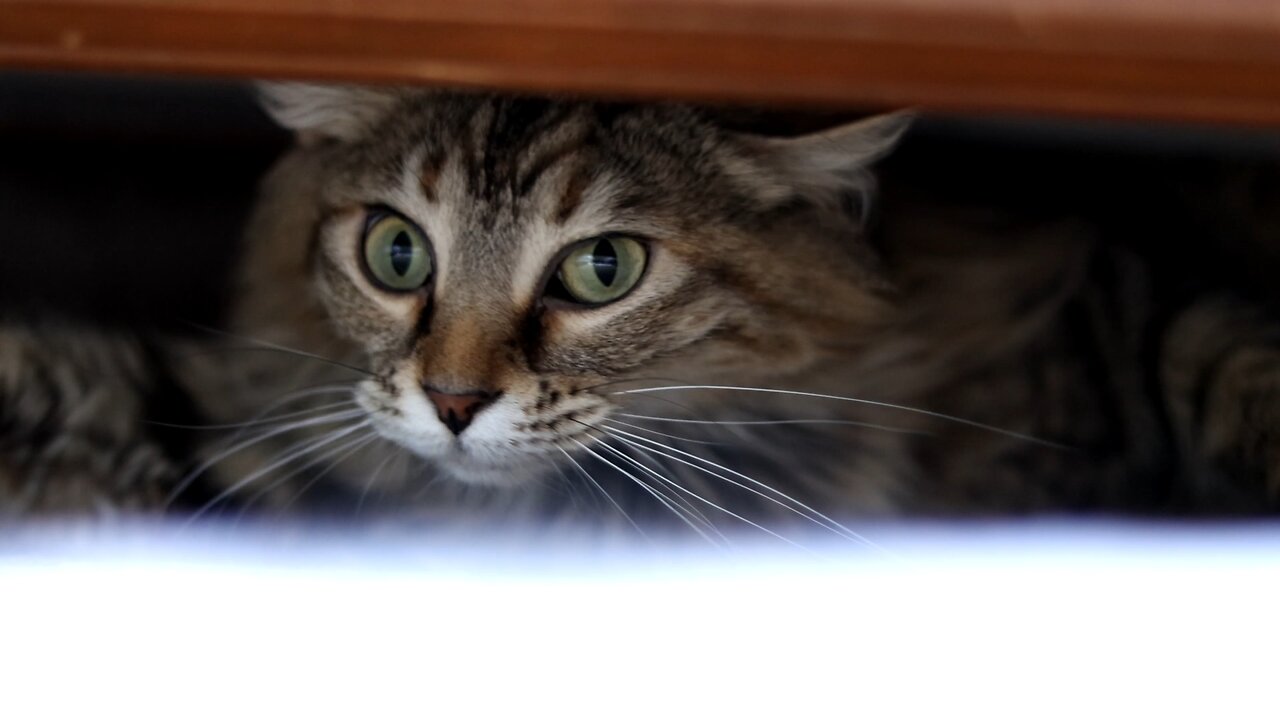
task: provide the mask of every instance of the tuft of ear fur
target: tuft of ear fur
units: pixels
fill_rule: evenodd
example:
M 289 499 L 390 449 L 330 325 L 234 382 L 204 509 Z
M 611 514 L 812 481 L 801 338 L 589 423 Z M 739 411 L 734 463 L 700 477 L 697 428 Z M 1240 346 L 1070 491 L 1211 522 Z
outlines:
M 785 170 L 801 178 L 819 178 L 825 176 L 845 176 L 860 172 L 873 162 L 889 153 L 909 127 L 914 118 L 912 112 L 901 111 L 872 117 L 826 130 L 793 138 L 767 140 L 772 152 L 781 160 Z
M 867 195 L 872 191 L 874 184 L 868 170 L 872 163 L 890 152 L 913 121 L 915 115 L 907 110 L 872 117 L 818 132 L 791 138 L 755 137 L 753 143 L 762 157 L 769 177 L 765 182 L 755 184 L 765 203 L 771 204 L 782 201 L 799 193 L 819 201 L 827 200 L 850 194 Z
M 261 104 L 270 116 L 282 126 L 296 133 L 300 143 L 307 145 L 326 140 L 349 142 L 357 140 L 392 109 L 402 96 L 402 92 L 396 89 L 346 85 L 331 85 L 291 82 L 260 82 L 257 87 Z

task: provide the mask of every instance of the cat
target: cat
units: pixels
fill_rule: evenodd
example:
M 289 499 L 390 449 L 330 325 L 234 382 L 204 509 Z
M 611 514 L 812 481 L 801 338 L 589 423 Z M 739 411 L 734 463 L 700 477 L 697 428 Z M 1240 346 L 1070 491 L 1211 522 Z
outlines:
M 671 526 L 717 542 L 732 527 L 783 537 L 794 523 L 852 537 L 844 518 L 1078 511 L 1161 512 L 1270 512 L 1280 491 L 1280 329 L 1262 307 L 1222 294 L 1200 294 L 1171 311 L 1161 303 L 1144 260 L 1101 242 L 1089 226 L 1065 221 L 1009 231 L 923 211 L 877 236 L 867 229 L 876 189 L 870 169 L 908 131 L 909 114 L 882 115 L 799 136 L 768 136 L 730 127 L 709 110 L 678 104 L 612 102 L 428 90 L 277 83 L 263 85 L 264 106 L 298 141 L 265 179 L 245 236 L 228 330 L 165 339 L 11 323 L 0 330 L 0 514 L 167 511 L 190 518 L 249 513 L 398 517 L 425 524 L 570 520 L 647 529 Z

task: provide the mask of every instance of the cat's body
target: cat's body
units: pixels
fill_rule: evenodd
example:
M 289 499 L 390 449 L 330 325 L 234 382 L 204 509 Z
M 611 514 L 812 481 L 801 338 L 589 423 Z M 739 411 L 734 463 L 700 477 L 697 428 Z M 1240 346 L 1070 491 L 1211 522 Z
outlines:
M 892 226 L 874 249 L 862 231 L 867 165 L 889 148 L 904 124 L 892 117 L 789 141 L 724 131 L 695 110 L 672 106 L 634 107 L 469 95 L 283 88 L 274 93 L 276 114 L 304 140 L 268 177 L 246 243 L 229 336 L 170 343 L 158 354 L 122 338 L 85 339 L 88 344 L 122 344 L 109 374 L 110 436 L 25 409 L 22 392 L 67 361 L 47 353 L 1 359 L 0 501 L 8 510 L 176 505 L 192 511 L 316 511 L 407 516 L 437 522 L 480 516 L 523 519 L 567 516 L 614 522 L 678 521 L 705 535 L 748 520 L 771 529 L 832 517 L 1082 510 L 1205 512 L 1271 510 L 1280 474 L 1277 331 L 1261 310 L 1212 294 L 1166 304 L 1140 258 L 1101 242 L 1091 227 L 1064 222 L 999 231 L 927 215 Z M 148 368 L 178 377 L 203 423 L 251 423 L 226 434 L 198 430 L 176 442 L 143 408 L 124 398 L 155 381 Z M 156 459 L 142 471 L 122 472 L 128 461 L 49 470 L 58 432 L 89 436 Z M 580 300 L 566 264 L 583 247 L 600 278 L 618 282 L 635 263 L 634 285 L 600 303 Z M 430 265 L 416 285 L 394 287 L 416 264 Z M 369 254 L 389 222 L 389 256 Z M 45 340 L 13 331 L 13 348 Z

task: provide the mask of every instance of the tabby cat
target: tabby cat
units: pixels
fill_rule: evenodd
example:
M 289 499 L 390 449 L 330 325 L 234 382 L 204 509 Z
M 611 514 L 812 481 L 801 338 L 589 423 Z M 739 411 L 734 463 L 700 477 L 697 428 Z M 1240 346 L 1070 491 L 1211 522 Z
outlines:
M 909 127 L 906 115 L 886 115 L 792 138 L 751 134 L 697 108 L 431 91 L 275 84 L 262 90 L 268 110 L 298 141 L 266 179 L 244 243 L 230 326 L 179 339 L 139 338 L 81 328 L 11 324 L 0 330 L 0 514 L 170 510 L 183 516 L 334 513 L 346 517 L 400 517 L 428 523 L 557 519 L 679 529 L 717 540 L 732 527 L 783 536 L 794 522 L 849 536 L 841 518 L 1087 510 L 1154 512 L 1269 512 L 1280 494 L 1280 328 L 1260 308 L 1224 295 L 1200 295 L 1172 310 L 1158 301 L 1145 263 L 1072 222 L 988 232 L 926 212 L 877 235 L 866 230 L 874 187 L 868 170 Z

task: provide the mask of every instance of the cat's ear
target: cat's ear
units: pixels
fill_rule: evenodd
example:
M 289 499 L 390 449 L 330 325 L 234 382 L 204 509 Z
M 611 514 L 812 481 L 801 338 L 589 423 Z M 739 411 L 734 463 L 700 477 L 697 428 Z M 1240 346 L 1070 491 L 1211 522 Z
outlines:
M 350 142 L 358 139 L 391 110 L 403 95 L 402 91 L 390 88 L 343 85 L 331 85 L 291 82 L 260 82 L 257 86 L 260 102 L 269 115 L 282 126 L 295 132 L 300 142 L 305 145 L 327 140 Z
M 907 110 L 875 116 L 803 136 L 784 138 L 756 138 L 757 151 L 763 155 L 770 181 L 759 188 L 767 194 L 766 200 L 780 201 L 798 192 L 825 194 L 847 190 L 859 191 L 869 184 L 868 168 L 872 163 L 890 152 L 912 123 L 915 115 Z
M 787 170 L 804 175 L 838 175 L 860 171 L 876 160 L 890 152 L 913 121 L 915 115 L 907 110 L 872 117 L 799 137 L 768 140 L 771 150 Z

